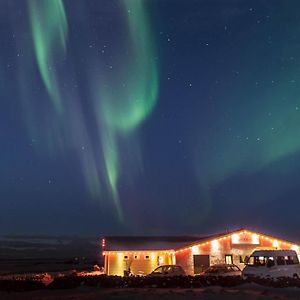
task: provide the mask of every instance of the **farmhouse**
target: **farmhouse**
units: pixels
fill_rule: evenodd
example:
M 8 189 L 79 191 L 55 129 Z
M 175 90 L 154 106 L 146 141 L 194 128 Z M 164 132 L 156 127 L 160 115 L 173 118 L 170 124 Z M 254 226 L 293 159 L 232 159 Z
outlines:
M 202 237 L 192 236 L 168 237 L 108 237 L 102 240 L 102 246 L 105 266 L 105 273 L 109 275 L 119 275 L 123 276 L 125 272 L 130 270 L 136 275 L 148 274 L 159 265 L 170 264 L 174 264 L 181 265 L 188 275 L 197 275 L 211 265 L 218 263 L 234 263 L 243 269 L 245 260 L 254 250 L 263 249 L 294 249 L 300 256 L 300 245 L 292 242 L 244 229 L 234 231 Z

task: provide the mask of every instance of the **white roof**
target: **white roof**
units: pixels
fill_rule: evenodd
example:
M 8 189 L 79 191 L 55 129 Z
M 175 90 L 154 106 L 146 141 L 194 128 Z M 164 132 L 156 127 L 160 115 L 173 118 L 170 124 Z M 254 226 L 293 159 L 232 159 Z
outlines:
M 257 250 L 253 252 L 251 256 L 294 256 L 298 254 L 293 250 Z

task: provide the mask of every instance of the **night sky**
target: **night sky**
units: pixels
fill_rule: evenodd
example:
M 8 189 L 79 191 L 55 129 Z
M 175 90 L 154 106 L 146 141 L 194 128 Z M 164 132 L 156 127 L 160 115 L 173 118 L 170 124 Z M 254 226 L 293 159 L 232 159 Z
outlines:
M 70 234 L 83 235 L 118 234 L 194 234 L 211 233 L 244 227 L 297 240 L 299 235 L 300 185 L 300 4 L 298 0 L 281 1 L 259 0 L 5 0 L 0 0 L 0 152 L 0 234 Z

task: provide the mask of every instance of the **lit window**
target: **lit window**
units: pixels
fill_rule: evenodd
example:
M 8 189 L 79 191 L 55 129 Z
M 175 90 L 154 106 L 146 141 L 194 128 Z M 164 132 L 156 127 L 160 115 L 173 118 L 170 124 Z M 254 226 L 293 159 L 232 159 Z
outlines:
M 243 256 L 240 256 L 240 263 L 247 263 L 249 259 L 249 256 L 245 255 L 241 255 Z
M 228 264 L 233 264 L 233 259 L 232 255 L 225 255 L 225 263 Z

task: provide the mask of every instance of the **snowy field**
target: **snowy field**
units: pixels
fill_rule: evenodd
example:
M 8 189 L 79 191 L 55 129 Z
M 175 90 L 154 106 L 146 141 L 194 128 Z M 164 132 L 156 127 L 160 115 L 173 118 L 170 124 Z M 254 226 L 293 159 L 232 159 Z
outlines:
M 273 288 L 265 287 L 255 284 L 245 284 L 240 286 L 231 288 L 217 287 L 218 286 L 194 289 L 157 289 L 153 288 L 149 289 L 104 289 L 92 287 L 82 287 L 74 289 L 62 290 L 40 290 L 36 291 L 19 293 L 15 292 L 0 292 L 0 300 L 58 300 L 62 299 L 71 300 L 88 300 L 111 299 L 129 300 L 140 299 L 146 300 L 151 299 L 164 299 L 168 300 L 187 299 L 220 300 L 220 299 L 229 300 L 244 300 L 257 299 L 261 300 L 268 299 L 280 300 L 289 299 L 300 299 L 300 288 Z

